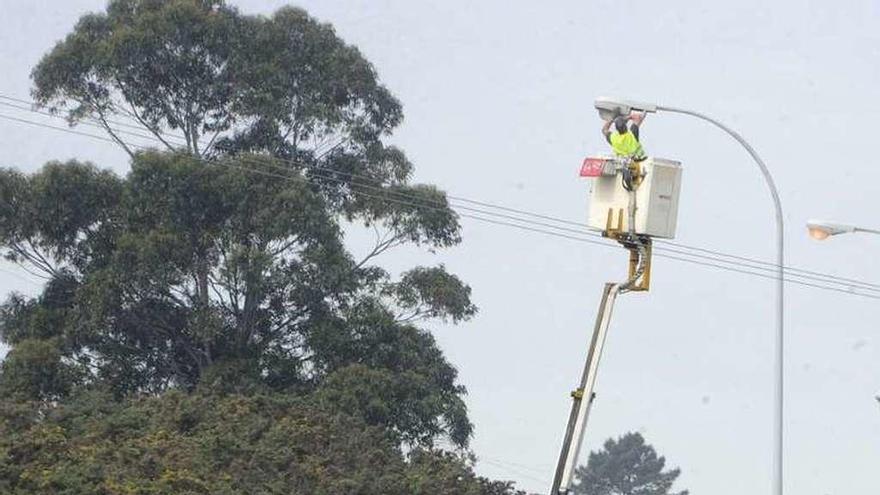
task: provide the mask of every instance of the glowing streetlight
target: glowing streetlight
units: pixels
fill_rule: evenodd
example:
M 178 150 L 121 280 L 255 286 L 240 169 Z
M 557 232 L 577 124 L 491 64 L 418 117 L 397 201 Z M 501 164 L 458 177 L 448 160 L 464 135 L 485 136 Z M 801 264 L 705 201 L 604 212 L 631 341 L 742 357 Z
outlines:
M 842 234 L 859 232 L 876 234 L 880 235 L 880 231 L 872 229 L 868 229 L 846 224 L 839 223 L 821 220 L 808 220 L 807 225 L 810 237 L 817 240 L 824 240 L 832 236 Z

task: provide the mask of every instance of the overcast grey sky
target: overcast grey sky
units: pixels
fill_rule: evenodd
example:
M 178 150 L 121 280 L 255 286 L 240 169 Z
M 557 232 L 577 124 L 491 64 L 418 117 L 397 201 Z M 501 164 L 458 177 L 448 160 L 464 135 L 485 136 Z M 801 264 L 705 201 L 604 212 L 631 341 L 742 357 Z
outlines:
M 719 118 L 740 131 L 763 156 L 777 179 L 786 213 L 789 262 L 796 266 L 875 282 L 880 274 L 880 238 L 849 236 L 820 244 L 807 240 L 802 223 L 809 217 L 828 217 L 878 227 L 880 162 L 875 145 L 880 94 L 876 88 L 880 66 L 880 3 L 866 0 L 694 2 L 569 1 L 525 3 L 507 1 L 315 0 L 296 3 L 336 27 L 341 37 L 360 47 L 405 106 L 406 121 L 394 138 L 417 164 L 416 180 L 437 184 L 458 195 L 578 220 L 584 219 L 588 185 L 575 176 L 583 155 L 605 151 L 591 100 L 607 93 L 693 108 Z M 772 413 L 773 282 L 658 258 L 651 293 L 626 295 L 619 300 L 599 379 L 598 396 L 588 431 L 587 448 L 596 449 L 607 437 L 638 429 L 682 474 L 679 486 L 698 494 L 731 495 L 769 493 Z M 481 474 L 518 481 L 521 488 L 546 493 L 569 410 L 569 393 L 579 376 L 603 283 L 623 277 L 624 252 L 464 220 L 464 244 L 435 255 L 402 250 L 383 259 L 392 270 L 420 263 L 444 263 L 471 284 L 482 313 L 459 328 L 435 325 L 434 332 L 467 387 Z M 876 467 L 880 458 L 880 408 L 873 398 L 880 390 L 880 301 L 790 285 L 787 298 L 786 492 L 801 495 L 855 494 L 876 491 Z M 649 153 L 682 161 L 685 171 L 677 241 L 747 256 L 773 259 L 773 219 L 769 196 L 756 167 L 729 136 L 684 115 L 652 115 L 645 123 L 642 139 Z M 104 0 L 4 0 L 0 50 L 0 93 L 27 97 L 31 67 L 86 11 L 102 9 Z M 123 173 L 129 168 L 123 155 L 108 144 L 0 121 L 0 164 L 31 172 L 50 159 L 85 158 Z M 245 12 L 270 12 L 287 1 L 243 0 L 235 2 Z M 1 272 L 0 292 L 36 290 L 20 278 Z

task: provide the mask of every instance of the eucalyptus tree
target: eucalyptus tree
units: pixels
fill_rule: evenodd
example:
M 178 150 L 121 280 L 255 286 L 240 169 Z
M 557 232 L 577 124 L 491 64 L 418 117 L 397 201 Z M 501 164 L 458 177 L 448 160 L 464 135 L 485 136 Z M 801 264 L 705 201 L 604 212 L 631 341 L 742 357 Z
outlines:
M 306 395 L 386 427 L 400 442 L 428 446 L 440 435 L 464 448 L 472 432 L 456 371 L 421 324 L 426 319 L 465 320 L 476 314 L 468 286 L 442 266 L 414 267 L 395 278 L 375 263 L 378 256 L 404 243 L 437 250 L 460 243 L 460 224 L 444 193 L 433 186 L 411 183 L 412 165 L 403 152 L 385 142 L 402 120 L 402 108 L 361 53 L 301 9 L 286 7 L 269 16 L 245 15 L 220 0 L 111 0 L 104 12 L 83 15 L 71 33 L 46 54 L 33 71 L 34 96 L 40 105 L 65 114 L 71 123 L 96 122 L 131 156 L 131 171 L 123 177 L 82 162 L 51 163 L 30 176 L 10 170 L 0 171 L 0 245 L 7 257 L 48 280 L 42 294 L 35 298 L 12 296 L 0 311 L 0 337 L 13 348 L 0 376 L 0 387 L 48 407 L 83 387 L 108 389 L 117 397 L 158 394 L 170 389 L 237 392 L 267 390 Z M 356 258 L 345 245 L 344 227 L 352 222 L 376 229 L 376 246 Z M 20 374 L 29 362 L 43 364 L 46 376 Z M 122 131 L 150 137 L 148 151 Z

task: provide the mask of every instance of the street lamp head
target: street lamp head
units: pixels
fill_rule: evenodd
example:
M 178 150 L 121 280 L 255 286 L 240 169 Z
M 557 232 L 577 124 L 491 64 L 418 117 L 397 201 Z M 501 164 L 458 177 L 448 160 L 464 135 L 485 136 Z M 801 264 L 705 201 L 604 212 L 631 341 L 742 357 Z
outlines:
M 821 228 L 812 227 L 808 227 L 809 234 L 811 238 L 821 241 L 827 239 L 831 234 L 827 231 Z
M 855 232 L 856 228 L 854 226 L 819 220 L 811 220 L 807 222 L 808 233 L 813 239 L 820 240 L 824 240 L 831 236 L 847 233 Z
M 595 100 L 594 105 L 602 119 L 606 121 L 612 120 L 616 117 L 622 115 L 627 115 L 634 110 L 652 113 L 657 112 L 657 106 L 653 104 L 608 97 L 600 97 Z

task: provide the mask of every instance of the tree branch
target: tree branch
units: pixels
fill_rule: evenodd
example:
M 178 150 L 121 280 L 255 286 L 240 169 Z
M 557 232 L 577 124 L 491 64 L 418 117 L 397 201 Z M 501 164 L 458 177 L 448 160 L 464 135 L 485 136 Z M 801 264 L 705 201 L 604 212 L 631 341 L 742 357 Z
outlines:
M 355 269 L 359 269 L 365 265 L 370 260 L 381 255 L 383 253 L 390 249 L 398 246 L 404 244 L 404 236 L 397 234 L 392 235 L 386 239 L 384 238 L 380 239 L 378 229 L 375 229 L 377 234 L 377 239 L 376 244 L 370 253 L 369 253 L 360 261 L 356 264 Z
M 270 250 L 269 252 L 272 257 L 274 257 L 285 252 L 291 247 L 298 243 L 300 239 L 300 236 L 294 236 L 291 240 L 281 245 L 277 248 Z
M 130 115 L 151 133 L 171 151 L 177 149 L 173 146 L 165 139 L 160 131 L 147 123 L 138 112 L 133 102 L 128 99 L 123 91 L 123 98 L 130 107 L 131 109 Z M 121 85 L 119 81 L 116 82 Z
M 202 150 L 202 154 L 208 156 L 215 143 L 217 138 L 224 132 L 222 129 L 218 129 L 213 135 L 208 143 Z
M 395 323 L 409 323 L 416 320 L 422 319 L 425 315 L 429 315 L 431 313 L 430 310 L 426 310 L 422 307 L 419 307 L 410 314 L 404 317 L 399 316 L 395 316 Z
M 119 137 L 114 130 L 108 123 L 104 114 L 96 105 L 92 106 L 94 112 L 98 115 L 98 119 L 105 130 L 115 142 L 120 145 L 129 156 L 133 158 L 135 154 L 131 149 L 128 144 Z
M 39 277 L 47 279 L 57 276 L 58 272 L 44 257 L 37 252 L 30 240 L 25 241 L 36 251 L 34 253 L 30 252 L 24 248 L 19 243 L 15 242 L 10 244 L 9 248 L 23 258 L 32 265 L 49 276 L 45 277 L 41 276 Z M 24 268 L 21 264 L 18 265 Z M 40 275 L 34 274 L 36 276 Z

